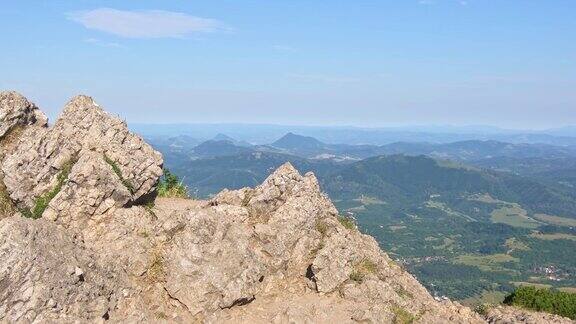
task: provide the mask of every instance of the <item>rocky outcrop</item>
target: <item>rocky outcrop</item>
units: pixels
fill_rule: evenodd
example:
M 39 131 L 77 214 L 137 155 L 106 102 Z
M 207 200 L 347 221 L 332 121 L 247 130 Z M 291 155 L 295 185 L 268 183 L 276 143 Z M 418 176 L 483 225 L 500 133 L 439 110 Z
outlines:
M 532 311 L 506 306 L 492 307 L 487 313 L 486 316 L 488 323 L 499 324 L 536 323 L 574 324 L 574 321 L 560 316 L 546 313 Z
M 1 139 L 9 135 L 11 131 L 14 131 L 18 128 L 22 128 L 27 126 L 34 125 L 42 127 L 46 127 L 48 122 L 47 118 L 34 104 L 29 102 L 25 97 L 15 92 L 0 92 L 0 139 Z
M 258 187 L 222 192 L 211 200 L 158 199 L 144 206 L 140 202 L 151 198 L 160 173 L 161 157 L 139 138 L 129 132 L 121 121 L 106 114 L 88 96 L 72 99 L 54 127 L 27 131 L 33 138 L 20 138 L 19 143 L 3 160 L 2 169 L 9 175 L 6 187 L 10 197 L 21 206 L 29 206 L 40 197 L 48 205 L 37 220 L 23 218 L 17 213 L 0 221 L 0 322 L 80 322 L 109 320 L 115 322 L 296 323 L 330 322 L 403 323 L 481 323 L 485 320 L 469 309 L 451 301 L 438 302 L 408 273 L 382 252 L 373 238 L 362 234 L 348 222 L 344 222 L 331 202 L 321 191 L 314 174 L 301 175 L 289 164 L 282 165 Z
M 47 126 L 47 118 L 36 106 L 21 95 L 15 92 L 0 92 L 0 165 L 6 155 L 13 151 L 23 133 L 27 130 L 33 128 L 43 128 Z M 1 219 L 14 212 L 16 209 L 12 201 L 4 184 L 4 174 L 0 167 L 0 219 Z
M 61 116 L 52 128 L 35 128 L 23 135 L 16 146 L 2 160 L 1 169 L 4 174 L 4 183 L 11 198 L 21 210 L 29 210 L 36 218 L 44 214 L 51 219 L 61 218 L 63 222 L 91 217 L 96 213 L 103 213 L 112 206 L 124 206 L 141 203 L 151 199 L 155 191 L 155 186 L 162 172 L 162 157 L 140 138 L 129 132 L 124 122 L 104 112 L 89 96 L 77 96 L 66 105 Z

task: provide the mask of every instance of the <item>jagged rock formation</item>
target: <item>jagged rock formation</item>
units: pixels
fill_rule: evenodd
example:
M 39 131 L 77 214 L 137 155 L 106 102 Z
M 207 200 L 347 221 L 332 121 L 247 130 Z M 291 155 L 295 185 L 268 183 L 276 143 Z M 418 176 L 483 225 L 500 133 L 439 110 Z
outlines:
M 31 209 L 34 216 L 43 216 L 53 219 L 61 217 L 74 218 L 103 213 L 112 206 L 124 206 L 143 200 L 149 199 L 161 174 L 162 157 L 140 138 L 130 133 L 124 122 L 105 113 L 90 97 L 78 96 L 71 100 L 66 106 L 61 116 L 52 128 L 27 128 L 20 136 L 12 151 L 1 160 L 1 169 L 4 174 L 4 183 L 13 201 L 22 209 Z M 23 116 L 28 111 L 12 109 L 21 112 Z M 11 106 L 9 102 L 1 106 Z M 43 206 L 49 200 L 49 206 Z
M 25 129 L 38 127 L 42 128 L 47 126 L 47 118 L 36 106 L 21 95 L 15 92 L 0 92 L 0 161 L 2 161 L 5 155 L 12 151 L 18 139 Z M 8 196 L 4 183 L 4 174 L 0 167 L 0 220 L 4 215 L 15 212 L 15 207 L 12 201 Z
M 11 131 L 15 131 L 19 127 L 34 125 L 42 127 L 46 127 L 48 122 L 47 118 L 34 104 L 29 102 L 25 97 L 15 92 L 0 92 L 0 121 L 3 121 L 0 125 L 0 138 L 3 138 L 8 135 Z
M 222 192 L 210 201 L 156 199 L 154 208 L 150 205 L 161 170 L 161 156 L 128 130 L 122 122 L 106 114 L 88 97 L 80 96 L 71 101 L 54 127 L 26 127 L 11 150 L 4 150 L 0 163 L 5 175 L 5 192 L 20 209 L 32 208 L 25 216 L 42 216 L 36 220 L 24 218 L 20 213 L 12 212 L 0 221 L 0 322 L 77 322 L 110 320 L 116 322 L 199 322 L 302 323 L 311 322 L 482 323 L 484 319 L 467 308 L 449 301 L 438 302 L 410 275 L 380 250 L 374 239 L 340 223 L 337 210 L 322 192 L 313 174 L 300 175 L 289 163 L 280 167 L 258 187 Z

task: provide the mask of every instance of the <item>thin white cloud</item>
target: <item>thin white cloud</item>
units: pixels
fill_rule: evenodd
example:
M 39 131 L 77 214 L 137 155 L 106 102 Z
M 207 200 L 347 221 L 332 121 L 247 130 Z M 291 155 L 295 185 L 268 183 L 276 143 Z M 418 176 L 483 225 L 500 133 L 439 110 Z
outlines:
M 72 12 L 67 15 L 69 19 L 81 24 L 86 28 L 103 32 L 126 38 L 182 38 L 197 33 L 204 33 L 217 31 L 223 29 L 223 24 L 216 20 L 192 16 L 184 13 L 158 10 L 148 10 L 138 11 L 120 10 L 109 8 L 100 8 L 98 9 Z

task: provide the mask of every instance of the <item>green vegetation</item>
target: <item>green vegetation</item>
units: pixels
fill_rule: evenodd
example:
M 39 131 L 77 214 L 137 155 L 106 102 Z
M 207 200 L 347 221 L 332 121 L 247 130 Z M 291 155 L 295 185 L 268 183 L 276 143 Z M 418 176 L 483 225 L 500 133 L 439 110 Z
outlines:
M 540 289 L 529 286 L 524 286 L 516 289 L 516 290 L 506 297 L 504 303 L 510 305 L 522 307 L 533 310 L 546 312 L 556 314 L 576 320 L 576 294 L 559 291 L 553 291 L 549 289 Z
M 377 271 L 377 265 L 372 261 L 368 259 L 365 259 L 355 265 L 353 270 L 350 275 L 350 279 L 357 282 L 362 282 L 367 275 L 371 274 L 375 274 Z
M 352 230 L 357 228 L 356 224 L 353 218 L 345 216 L 338 216 L 338 220 L 342 226 L 343 225 L 346 229 Z
M 412 299 L 414 298 L 413 294 L 408 291 L 403 287 L 402 286 L 398 286 L 394 288 L 395 292 L 400 296 L 404 298 Z
M 549 215 L 543 214 L 536 214 L 533 216 L 537 219 L 547 223 L 560 226 L 575 227 L 576 227 L 576 219 L 567 218 Z
M 576 241 L 576 235 L 567 234 L 563 233 L 543 234 L 544 233 L 534 233 L 529 236 L 531 237 L 543 240 L 559 240 L 563 239 Z
M 502 207 L 493 211 L 491 214 L 491 218 L 494 223 L 500 223 L 507 224 L 511 226 L 518 227 L 533 229 L 538 227 L 541 223 L 527 216 L 527 212 L 516 204 L 511 204 L 508 206 Z
M 163 280 L 165 273 L 164 260 L 159 250 L 154 250 L 151 254 L 151 258 L 149 267 L 147 271 L 147 276 L 148 280 L 155 283 Z
M 562 239 L 548 240 L 532 237 L 533 230 L 500 223 L 493 223 L 491 217 L 492 211 L 508 205 L 508 202 L 482 202 L 465 198 L 443 198 L 442 202 L 453 211 L 464 214 L 478 221 L 472 222 L 463 217 L 453 217 L 444 210 L 437 208 L 429 208 L 423 203 L 396 207 L 391 204 L 385 205 L 371 205 L 355 214 L 360 231 L 372 235 L 386 251 L 427 287 L 430 292 L 440 296 L 444 295 L 457 300 L 468 300 L 468 305 L 475 305 L 481 302 L 494 302 L 492 296 L 500 298 L 514 288 L 513 282 L 533 282 L 550 285 L 556 288 L 565 287 L 576 287 L 576 277 L 569 275 L 576 270 L 576 260 L 565 256 L 566 251 L 576 250 L 576 241 Z M 337 203 L 339 211 L 354 206 L 358 203 L 351 199 L 344 199 Z M 557 281 L 551 279 L 540 267 L 555 266 Z M 558 233 L 559 228 L 543 225 L 537 230 L 550 234 Z M 561 227 L 567 229 L 565 234 L 576 235 L 569 228 Z M 402 230 L 396 226 L 405 226 Z
M 26 217 L 34 219 L 40 218 L 48 206 L 51 200 L 60 192 L 68 177 L 75 162 L 76 162 L 76 158 L 72 158 L 63 165 L 61 170 L 57 177 L 57 182 L 55 187 L 51 190 L 42 195 L 36 199 L 32 208 L 30 209 L 25 209 L 21 210 L 22 214 Z
M 484 316 L 488 314 L 488 313 L 492 307 L 493 306 L 491 304 L 483 303 L 477 305 L 473 308 L 475 312 L 479 314 Z
M 521 287 L 528 286 L 540 289 L 548 289 L 552 287 L 552 286 L 548 284 L 544 284 L 529 282 L 513 282 L 515 281 L 511 282 L 515 287 Z
M 315 226 L 316 230 L 323 236 L 327 233 L 328 229 L 328 227 L 326 223 L 320 220 L 317 220 Z
M 394 324 L 410 324 L 414 322 L 415 318 L 415 316 L 399 306 L 395 305 L 391 308 L 395 316 L 394 320 Z
M 5 215 L 9 215 L 15 212 L 17 210 L 16 209 L 9 195 L 1 177 L 0 178 L 0 216 Z
M 145 202 L 144 207 L 153 218 L 156 218 L 156 215 L 154 211 L 155 203 L 154 201 L 150 201 L 146 203 Z
M 7 150 L 16 143 L 18 139 L 23 132 L 24 130 L 24 126 L 22 125 L 16 125 L 7 131 L 3 137 L 0 137 L 0 157 L 2 157 Z
M 189 198 L 189 194 L 187 188 L 177 176 L 169 171 L 168 169 L 164 169 L 164 174 L 159 184 L 158 189 L 158 194 L 160 197 L 173 198 Z
M 105 154 L 104 153 L 104 158 L 107 163 L 111 166 L 114 172 L 118 177 L 121 181 L 122 184 L 128 189 L 131 194 L 134 194 L 135 190 L 132 184 L 128 180 L 124 178 L 120 169 L 117 163 L 111 159 Z
M 461 301 L 462 304 L 468 306 L 473 307 L 478 312 L 477 308 L 480 306 L 487 307 L 491 305 L 497 305 L 502 303 L 507 294 L 506 292 L 501 291 L 497 291 L 485 290 L 479 294 L 465 299 Z
M 573 191 L 516 175 L 452 165 L 421 156 L 383 156 L 370 158 L 354 163 L 338 164 L 323 160 L 315 161 L 284 154 L 258 152 L 190 161 L 187 157 L 169 165 L 184 176 L 188 185 L 199 188 L 200 196 L 209 196 L 224 188 L 238 188 L 258 185 L 277 167 L 289 160 L 301 173 L 313 171 L 320 181 L 321 186 L 343 214 L 348 211 L 354 218 L 339 218 L 340 222 L 349 229 L 357 228 L 362 232 L 373 236 L 398 264 L 417 277 L 432 294 L 458 300 L 493 300 L 513 290 L 515 282 L 531 282 L 548 285 L 556 289 L 576 287 L 576 258 L 566 257 L 566 251 L 576 251 L 576 242 L 568 238 L 576 234 L 573 223 L 576 219 L 576 186 Z M 552 275 L 546 273 L 544 268 L 554 269 Z M 360 279 L 358 272 L 352 277 Z
M 495 254 L 491 255 L 460 255 L 454 259 L 454 263 L 478 267 L 480 269 L 484 271 L 503 271 L 507 270 L 502 266 L 503 263 L 510 262 L 518 262 L 518 259 L 514 257 L 507 254 Z
M 354 200 L 358 201 L 364 205 L 377 204 L 385 204 L 387 203 L 383 201 L 373 197 L 362 195 L 358 198 Z
M 11 198 L 3 181 L 3 176 L 0 172 L 0 218 L 5 215 L 10 215 L 17 211 L 17 210 Z M 23 126 L 18 125 L 8 130 L 6 134 L 2 137 L 0 137 L 0 160 L 2 159 L 5 151 L 12 145 L 16 142 L 23 130 Z
M 530 247 L 524 243 L 520 240 L 514 237 L 510 238 L 505 241 L 505 246 L 509 249 L 508 253 L 510 253 L 514 251 L 525 251 L 530 250 Z

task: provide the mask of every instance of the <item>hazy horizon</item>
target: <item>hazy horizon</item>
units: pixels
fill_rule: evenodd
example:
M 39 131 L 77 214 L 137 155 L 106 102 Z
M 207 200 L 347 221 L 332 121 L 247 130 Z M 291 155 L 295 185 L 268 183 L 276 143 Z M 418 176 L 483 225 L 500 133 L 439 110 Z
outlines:
M 460 130 L 479 131 L 485 130 L 497 132 L 500 131 L 505 132 L 509 131 L 516 132 L 544 132 L 554 130 L 571 129 L 576 128 L 576 124 L 567 124 L 562 126 L 547 128 L 510 128 L 484 124 L 460 124 L 393 124 L 378 126 L 350 125 L 344 124 L 294 124 L 272 123 L 242 122 L 132 122 L 127 119 L 127 124 L 135 126 L 175 126 L 189 126 L 198 125 L 205 126 L 210 125 L 221 126 L 254 126 L 277 127 L 326 128 L 332 128 L 370 130 L 417 130 L 438 132 L 439 131 L 444 131 L 448 132 Z

